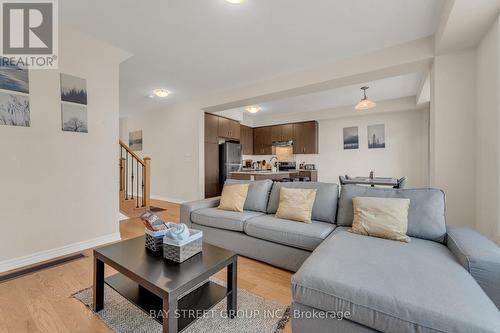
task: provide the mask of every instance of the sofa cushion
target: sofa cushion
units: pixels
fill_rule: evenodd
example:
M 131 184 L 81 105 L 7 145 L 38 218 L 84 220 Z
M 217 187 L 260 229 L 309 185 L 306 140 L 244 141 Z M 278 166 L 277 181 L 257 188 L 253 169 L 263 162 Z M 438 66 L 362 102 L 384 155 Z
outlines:
M 410 199 L 384 198 L 360 197 L 353 198 L 354 218 L 351 231 L 357 234 L 376 237 L 393 240 L 409 242 L 410 238 L 407 235 L 408 217 L 408 211 L 410 203 Z
M 455 259 L 450 251 L 442 244 L 415 238 L 409 243 L 396 242 L 383 239 L 358 235 L 349 232 L 343 227 L 338 227 L 313 253 L 294 276 L 292 283 L 294 301 L 318 309 L 328 311 L 349 311 L 351 315 L 350 320 L 382 332 L 500 332 L 500 313 L 473 278 Z
M 243 212 L 243 210 L 247 195 L 249 186 L 249 184 L 232 184 L 230 185 L 225 185 L 222 191 L 220 199 L 220 203 L 218 209 L 229 211 L 239 212 Z
M 244 228 L 244 222 L 253 217 L 263 215 L 263 213 L 250 211 L 237 212 L 221 210 L 216 208 L 205 208 L 191 212 L 191 219 L 194 223 L 221 229 L 224 229 L 243 232 Z
M 337 211 L 338 185 L 333 183 L 305 182 L 284 182 L 286 183 L 275 182 L 272 188 L 267 209 L 267 214 L 275 214 L 279 206 L 280 192 L 280 187 L 295 188 L 317 189 L 316 197 L 314 203 L 312 211 L 312 220 L 315 220 L 325 222 L 335 223 L 336 211 Z
M 250 184 L 244 206 L 244 210 L 261 212 L 266 213 L 270 191 L 273 184 L 272 180 L 251 181 L 247 180 L 243 180 L 227 179 L 225 184 Z
M 311 223 L 312 208 L 315 200 L 317 189 L 299 189 L 282 187 L 280 191 L 280 199 L 278 209 L 275 215 L 278 218 L 297 221 L 298 222 Z
M 441 242 L 444 242 L 446 231 L 446 225 L 445 221 L 446 211 L 445 196 L 443 191 L 436 189 L 399 189 L 377 188 L 355 185 L 344 185 L 341 190 L 337 220 L 338 226 L 352 226 L 353 218 L 353 207 L 352 198 L 357 197 L 405 198 L 410 199 L 410 207 L 408 213 L 408 236 Z
M 247 220 L 245 224 L 244 231 L 247 235 L 257 238 L 270 241 L 281 244 L 312 251 L 336 228 L 334 224 L 317 221 L 312 221 L 312 223 L 308 224 L 277 218 L 273 215 L 263 215 Z

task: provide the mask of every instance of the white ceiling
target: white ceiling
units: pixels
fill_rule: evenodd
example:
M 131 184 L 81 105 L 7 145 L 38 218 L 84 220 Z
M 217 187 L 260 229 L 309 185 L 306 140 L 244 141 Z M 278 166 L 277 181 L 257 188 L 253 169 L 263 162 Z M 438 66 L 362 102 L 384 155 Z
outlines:
M 307 112 L 323 110 L 346 106 L 355 106 L 363 96 L 360 87 L 367 85 L 371 88 L 367 90 L 367 97 L 375 102 L 412 96 L 416 96 L 419 85 L 422 77 L 422 73 L 414 73 L 405 75 L 343 87 L 335 89 L 293 97 L 273 101 L 260 104 L 262 110 L 254 115 L 244 111 L 244 108 L 238 108 L 220 112 L 232 118 L 242 118 L 235 115 L 242 114 L 251 119 L 277 114 Z
M 122 115 L 161 107 L 196 97 L 206 95 L 295 71 L 333 62 L 340 59 L 399 44 L 434 34 L 438 23 L 443 0 L 386 0 L 382 1 L 364 0 L 247 0 L 241 5 L 230 4 L 223 0 L 149 0 L 145 1 L 129 0 L 60 0 L 60 16 L 62 22 L 130 52 L 135 55 L 122 64 L 120 71 L 120 111 Z M 163 100 L 151 99 L 147 97 L 152 89 L 158 87 L 166 88 L 172 91 L 172 95 Z

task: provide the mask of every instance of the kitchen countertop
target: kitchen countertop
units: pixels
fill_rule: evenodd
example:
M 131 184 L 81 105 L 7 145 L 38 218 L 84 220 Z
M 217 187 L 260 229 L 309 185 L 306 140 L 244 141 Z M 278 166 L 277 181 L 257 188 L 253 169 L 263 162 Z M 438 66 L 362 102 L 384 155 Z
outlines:
M 317 170 L 306 170 L 294 169 L 292 170 L 275 171 L 259 170 L 244 170 L 240 171 L 230 172 L 229 178 L 244 180 L 262 180 L 266 179 L 275 180 L 281 180 L 281 179 L 293 177 L 301 172 L 310 172 L 308 175 L 312 181 L 317 181 Z
M 294 170 L 273 171 L 261 170 L 245 170 L 241 171 L 231 172 L 229 173 L 236 174 L 259 174 L 257 175 L 266 174 L 286 174 L 295 173 L 303 171 L 318 171 L 316 170 L 294 169 Z
M 287 175 L 291 173 L 298 172 L 297 170 L 283 171 L 265 171 L 256 170 L 252 171 L 245 171 L 229 172 L 232 174 L 254 175 L 262 175 L 271 174 L 275 175 L 279 174 L 283 174 Z

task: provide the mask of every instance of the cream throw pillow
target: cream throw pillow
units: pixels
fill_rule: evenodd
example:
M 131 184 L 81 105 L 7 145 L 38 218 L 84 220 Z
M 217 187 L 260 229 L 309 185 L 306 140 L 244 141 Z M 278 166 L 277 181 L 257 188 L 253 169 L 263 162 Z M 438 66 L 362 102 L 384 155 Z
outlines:
M 218 208 L 223 210 L 241 212 L 243 211 L 244 204 L 248 193 L 249 184 L 236 184 L 232 185 L 224 185 L 220 201 Z
M 352 228 L 352 232 L 358 234 L 365 235 L 406 242 L 410 242 L 410 238 L 406 235 L 408 226 L 408 211 L 410 204 L 410 199 L 386 198 L 362 197 L 355 197 L 353 200 L 354 216 Z
M 316 195 L 317 189 L 309 189 L 291 188 L 281 187 L 280 192 L 280 199 L 278 208 L 276 213 L 276 217 L 286 219 L 302 222 L 311 223 L 312 210 Z

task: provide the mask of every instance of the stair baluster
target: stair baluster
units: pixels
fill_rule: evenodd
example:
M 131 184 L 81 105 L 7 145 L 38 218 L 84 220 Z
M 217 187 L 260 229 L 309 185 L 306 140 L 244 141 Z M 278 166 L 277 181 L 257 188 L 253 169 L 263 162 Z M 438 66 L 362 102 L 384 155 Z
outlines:
M 136 188 L 137 192 L 136 201 L 136 208 L 139 208 L 139 162 L 137 159 L 136 164 L 136 173 L 137 177 L 136 181 L 137 183 Z
M 150 158 L 146 156 L 143 160 L 125 144 L 120 140 L 120 185 L 121 199 L 126 201 L 135 199 L 135 209 L 145 208 L 149 210 L 150 200 L 149 196 L 150 194 L 150 177 L 149 179 Z
M 142 185 L 141 187 L 143 195 L 142 200 L 142 206 L 143 208 L 146 204 L 145 196 L 144 193 L 145 193 L 144 190 L 144 173 L 145 167 L 146 166 L 142 165 L 142 179 L 141 177 Z

